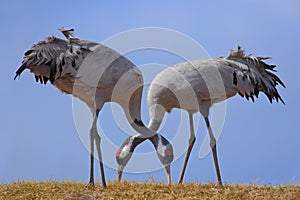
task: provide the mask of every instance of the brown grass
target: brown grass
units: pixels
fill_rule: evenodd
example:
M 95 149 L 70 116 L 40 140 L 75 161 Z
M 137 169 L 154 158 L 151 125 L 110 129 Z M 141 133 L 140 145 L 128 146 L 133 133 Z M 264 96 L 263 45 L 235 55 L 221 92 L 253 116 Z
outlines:
M 108 187 L 104 190 L 99 182 L 94 189 L 90 189 L 86 188 L 86 183 L 68 182 L 58 183 L 60 182 L 18 182 L 11 184 L 4 184 L 0 185 L 0 199 L 65 199 L 69 200 L 76 199 L 82 200 L 101 199 L 182 199 L 255 199 L 286 199 L 300 199 L 300 185 L 278 186 L 241 185 L 226 185 L 222 188 L 218 187 L 213 184 L 199 184 L 195 183 L 173 184 L 172 186 L 168 186 L 163 183 L 156 183 L 152 181 L 149 183 L 141 183 L 125 181 L 121 183 L 113 182 L 108 183 Z

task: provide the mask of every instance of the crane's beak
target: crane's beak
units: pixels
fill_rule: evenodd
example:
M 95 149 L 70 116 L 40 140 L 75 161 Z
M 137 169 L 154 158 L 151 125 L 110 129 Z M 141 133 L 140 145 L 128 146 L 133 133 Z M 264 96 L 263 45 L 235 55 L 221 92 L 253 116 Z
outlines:
M 166 178 L 167 178 L 168 184 L 170 187 L 171 183 L 171 179 L 170 170 L 170 165 L 165 165 Z
M 123 165 L 119 165 L 118 168 L 118 182 L 120 182 L 122 178 L 123 171 L 124 167 Z

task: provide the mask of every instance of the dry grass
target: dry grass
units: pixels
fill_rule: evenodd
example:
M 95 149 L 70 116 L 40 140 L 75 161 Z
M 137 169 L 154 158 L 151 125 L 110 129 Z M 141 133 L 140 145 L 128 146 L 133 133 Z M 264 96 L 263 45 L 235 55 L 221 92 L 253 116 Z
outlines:
M 84 200 L 99 199 L 227 199 L 286 199 L 300 199 L 300 185 L 278 186 L 239 185 L 226 185 L 222 188 L 218 187 L 213 184 L 207 184 L 185 183 L 181 185 L 175 184 L 168 186 L 163 183 L 154 183 L 153 181 L 149 183 L 141 183 L 125 181 L 121 183 L 113 182 L 108 183 L 108 187 L 104 190 L 99 182 L 94 189 L 90 189 L 86 188 L 86 183 L 66 182 L 61 183 L 57 182 L 18 182 L 11 184 L 4 184 L 0 185 L 0 199 L 69 199 L 67 200 L 75 199 Z

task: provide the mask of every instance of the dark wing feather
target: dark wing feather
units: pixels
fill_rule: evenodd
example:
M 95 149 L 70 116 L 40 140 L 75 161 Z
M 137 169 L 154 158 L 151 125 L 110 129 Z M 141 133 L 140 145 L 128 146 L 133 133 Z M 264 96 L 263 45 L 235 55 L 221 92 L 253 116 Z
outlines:
M 75 78 L 79 67 L 85 58 L 90 52 L 95 50 L 99 45 L 98 43 L 82 40 L 75 38 L 71 38 L 70 41 L 60 39 L 52 36 L 32 46 L 29 50 L 25 52 L 25 56 L 22 64 L 16 72 L 15 79 L 28 67 L 35 76 L 36 80 L 42 83 L 46 83 L 49 79 L 52 84 L 57 78 L 67 75 Z
M 239 46 L 237 51 L 232 51 L 226 59 L 231 61 L 235 61 L 236 63 L 229 62 L 229 65 L 234 68 L 233 77 L 233 82 L 238 89 L 239 94 L 247 99 L 251 98 L 251 100 L 254 100 L 253 96 L 254 94 L 257 98 L 260 91 L 264 93 L 268 98 L 271 103 L 275 99 L 278 103 L 279 99 L 283 104 L 285 104 L 278 91 L 276 87 L 279 84 L 285 87 L 284 83 L 283 83 L 279 77 L 271 72 L 275 72 L 276 65 L 270 65 L 262 61 L 270 58 L 268 57 L 259 57 L 245 56 L 244 51 Z
M 25 52 L 24 57 L 22 64 L 18 69 L 14 78 L 15 79 L 19 76 L 20 76 L 23 71 L 31 66 L 35 66 L 46 65 L 50 67 L 50 76 L 49 78 L 51 82 L 53 82 L 55 77 L 56 71 L 56 63 L 55 63 L 60 54 L 66 52 L 68 48 L 68 42 L 65 40 L 60 39 L 53 36 L 51 36 L 42 41 L 41 41 L 34 45 L 29 50 Z M 49 79 L 46 77 L 40 77 L 39 79 L 43 82 L 47 81 Z

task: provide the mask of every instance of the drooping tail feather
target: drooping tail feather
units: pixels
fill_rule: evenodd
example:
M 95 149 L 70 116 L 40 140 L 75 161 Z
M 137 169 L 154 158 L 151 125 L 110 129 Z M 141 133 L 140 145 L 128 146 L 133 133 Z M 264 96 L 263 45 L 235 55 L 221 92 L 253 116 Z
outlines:
M 61 53 L 66 52 L 68 47 L 68 42 L 65 40 L 60 39 L 53 36 L 51 36 L 41 41 L 36 44 L 33 45 L 30 49 L 25 52 L 24 57 L 22 64 L 18 69 L 14 78 L 15 79 L 27 68 L 29 68 L 34 67 L 34 71 L 31 71 L 34 73 L 36 80 L 38 80 L 42 83 L 48 82 L 49 78 L 52 84 L 54 80 L 56 72 L 56 63 L 57 59 Z M 44 69 L 39 68 L 39 66 L 49 66 L 50 75 L 43 75 Z
M 249 101 L 249 97 L 253 102 L 254 100 L 253 94 L 258 97 L 259 92 L 263 92 L 267 97 L 272 104 L 272 100 L 280 101 L 285 104 L 276 87 L 279 84 L 285 88 L 285 85 L 278 76 L 271 72 L 275 72 L 276 65 L 270 65 L 262 61 L 269 59 L 271 57 L 260 57 L 246 56 L 243 49 L 239 45 L 237 51 L 231 51 L 230 55 L 225 59 L 235 61 L 234 63 L 229 62 L 231 66 L 234 67 L 233 80 L 234 85 L 236 85 L 239 91 L 238 93 L 243 97 L 244 97 Z
M 18 69 L 16 72 L 16 74 L 14 78 L 14 80 L 21 75 L 21 73 L 25 70 L 27 66 L 26 67 L 26 63 L 23 63 Z

